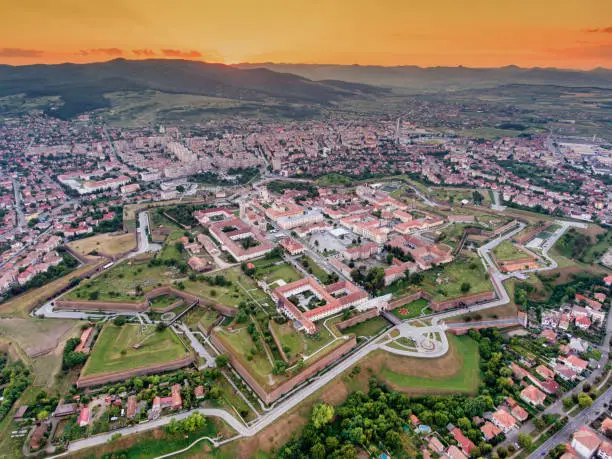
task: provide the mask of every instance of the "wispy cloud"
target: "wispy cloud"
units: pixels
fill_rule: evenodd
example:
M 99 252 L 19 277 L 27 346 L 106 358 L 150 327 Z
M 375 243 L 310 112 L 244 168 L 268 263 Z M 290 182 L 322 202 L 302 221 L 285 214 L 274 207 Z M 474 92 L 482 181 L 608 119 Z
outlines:
M 187 51 L 183 50 L 173 49 L 162 49 L 162 54 L 167 57 L 193 58 L 201 58 L 203 53 L 193 50 Z
M 116 57 L 121 56 L 125 53 L 122 49 L 116 48 L 97 48 L 93 49 L 80 50 L 81 56 L 100 55 L 113 56 Z
M 30 49 L 14 48 L 0 48 L 0 57 L 13 58 L 25 58 L 40 57 L 45 53 L 41 50 Z
M 610 27 L 596 28 L 592 28 L 584 30 L 589 33 L 603 33 L 612 34 L 612 26 L 608 26 Z
M 132 53 L 137 56 L 146 56 L 144 57 L 156 56 L 157 54 L 156 52 L 150 49 L 135 49 L 131 51 L 133 52 Z

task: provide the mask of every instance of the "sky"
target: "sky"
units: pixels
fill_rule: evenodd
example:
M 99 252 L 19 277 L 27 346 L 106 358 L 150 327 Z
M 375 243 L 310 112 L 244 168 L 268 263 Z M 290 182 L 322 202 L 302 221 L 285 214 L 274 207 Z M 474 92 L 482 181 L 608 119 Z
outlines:
M 612 0 L 263 0 L 20 0 L 4 2 L 0 19 L 0 63 L 18 65 L 38 63 L 91 62 L 123 57 L 130 59 L 159 58 L 182 58 L 230 64 L 241 62 L 271 62 L 337 64 L 495 67 L 507 65 L 576 68 L 612 67 Z

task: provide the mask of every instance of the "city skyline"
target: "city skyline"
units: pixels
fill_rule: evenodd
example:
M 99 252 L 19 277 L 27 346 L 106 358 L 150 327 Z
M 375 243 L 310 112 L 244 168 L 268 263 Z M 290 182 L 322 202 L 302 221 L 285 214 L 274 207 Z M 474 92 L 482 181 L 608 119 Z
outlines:
M 579 68 L 612 67 L 612 24 L 606 19 L 612 17 L 612 4 L 601 0 L 582 2 L 574 0 L 530 2 L 521 0 L 510 5 L 497 2 L 483 3 L 473 0 L 460 4 L 446 0 L 440 0 L 423 5 L 385 0 L 373 9 L 371 3 L 361 1 L 286 5 L 275 0 L 253 4 L 243 1 L 198 3 L 188 0 L 180 0 L 170 5 L 157 0 L 145 3 L 135 0 L 106 2 L 104 8 L 95 8 L 69 0 L 62 0 L 51 5 L 37 0 L 5 5 L 5 22 L 0 31 L 0 63 L 15 65 L 69 62 L 82 63 L 114 59 L 181 58 L 229 64 L 244 62 L 270 62 L 332 64 L 494 67 L 506 66 Z

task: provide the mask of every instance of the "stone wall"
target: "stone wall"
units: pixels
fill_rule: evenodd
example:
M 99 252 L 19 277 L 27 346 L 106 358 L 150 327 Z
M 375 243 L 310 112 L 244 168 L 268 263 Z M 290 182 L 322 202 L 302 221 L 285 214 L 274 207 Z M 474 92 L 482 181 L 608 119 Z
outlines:
M 431 301 L 429 306 L 433 311 L 437 312 L 442 311 L 448 309 L 459 307 L 461 305 L 467 306 L 484 301 L 493 300 L 496 296 L 495 291 L 486 292 L 478 293 L 467 295 L 461 297 L 440 301 Z
M 354 316 L 344 321 L 340 322 L 336 324 L 336 328 L 341 331 L 345 329 L 355 325 L 363 322 L 369 319 L 379 316 L 379 311 L 377 308 L 373 308 L 362 313 Z
M 356 340 L 355 336 L 351 336 L 348 340 L 336 349 L 312 364 L 306 367 L 298 374 L 290 378 L 284 382 L 268 391 L 253 378 L 246 367 L 228 348 L 226 348 L 213 330 L 211 337 L 211 342 L 222 352 L 227 354 L 233 367 L 266 404 L 270 404 L 302 383 L 351 350 L 356 346 Z
M 102 385 L 113 382 L 122 381 L 137 376 L 143 376 L 176 370 L 182 368 L 191 364 L 195 361 L 195 357 L 191 353 L 183 358 L 162 364 L 150 365 L 150 366 L 120 371 L 82 377 L 78 377 L 77 388 L 84 388 Z
M 54 309 L 74 310 L 97 311 L 119 311 L 142 312 L 146 311 L 148 308 L 148 304 L 146 301 L 142 302 L 119 302 L 105 301 L 75 300 L 57 299 L 54 304 Z

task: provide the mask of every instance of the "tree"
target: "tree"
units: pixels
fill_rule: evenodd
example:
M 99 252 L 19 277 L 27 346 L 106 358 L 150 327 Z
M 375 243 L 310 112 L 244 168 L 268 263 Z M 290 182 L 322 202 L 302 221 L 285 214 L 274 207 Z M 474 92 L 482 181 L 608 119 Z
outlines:
M 592 398 L 587 394 L 583 392 L 582 392 L 578 394 L 578 403 L 581 408 L 584 408 L 592 406 L 593 402 Z
M 220 354 L 215 358 L 215 362 L 218 368 L 225 368 L 229 363 L 229 357 L 225 354 Z
M 519 433 L 518 436 L 518 444 L 522 447 L 520 448 L 526 449 L 530 448 L 533 442 L 532 438 L 530 435 L 523 433 Z
M 316 443 L 310 450 L 311 456 L 314 459 L 325 459 L 326 455 L 326 451 L 324 445 L 320 443 Z
M 467 282 L 463 282 L 461 286 L 461 292 L 463 293 L 467 293 L 471 288 L 471 284 Z
M 315 405 L 312 412 L 311 419 L 315 428 L 319 429 L 321 427 L 331 421 L 334 416 L 334 408 L 330 405 L 323 403 Z

